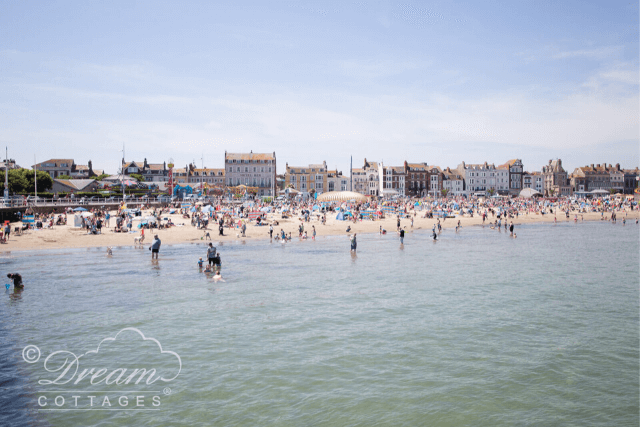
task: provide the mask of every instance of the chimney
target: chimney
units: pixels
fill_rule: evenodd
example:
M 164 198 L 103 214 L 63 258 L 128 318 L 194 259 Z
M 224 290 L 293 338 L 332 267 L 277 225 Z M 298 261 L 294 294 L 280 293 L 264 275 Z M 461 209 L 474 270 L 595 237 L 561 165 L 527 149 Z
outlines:
M 592 164 L 590 165 L 591 169 L 594 169 L 594 167 L 595 169 L 594 164 Z
M 620 165 L 618 162 L 616 165 L 616 170 L 619 171 L 620 171 Z

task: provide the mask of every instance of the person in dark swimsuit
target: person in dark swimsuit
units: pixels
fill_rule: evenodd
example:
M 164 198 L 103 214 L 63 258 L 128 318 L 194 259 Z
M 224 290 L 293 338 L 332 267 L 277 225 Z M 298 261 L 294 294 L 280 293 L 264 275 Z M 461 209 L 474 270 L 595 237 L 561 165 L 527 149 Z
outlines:
M 17 273 L 10 273 L 12 274 L 7 274 L 7 277 L 13 280 L 14 285 L 14 289 L 23 289 L 24 287 L 21 275 Z

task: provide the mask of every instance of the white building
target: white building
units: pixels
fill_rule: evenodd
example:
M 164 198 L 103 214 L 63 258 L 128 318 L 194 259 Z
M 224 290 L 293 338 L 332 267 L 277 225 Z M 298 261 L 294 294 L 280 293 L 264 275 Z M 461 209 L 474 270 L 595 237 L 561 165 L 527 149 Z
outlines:
M 458 166 L 457 171 L 465 180 L 465 194 L 469 196 L 477 195 L 478 196 L 484 196 L 491 189 L 496 189 L 496 169 L 495 165 L 486 163 L 480 164 L 467 164 L 463 162 Z
M 341 171 L 333 170 L 329 170 L 327 173 L 327 187 L 328 191 L 349 191 L 349 177 L 343 176 Z
M 457 170 L 451 170 L 450 168 L 446 168 L 443 172 L 443 183 L 442 187 L 447 190 L 447 197 L 464 195 L 464 177 L 459 174 Z
M 499 166 L 495 171 L 495 188 L 498 194 L 504 195 L 508 194 L 509 190 L 509 166 Z
M 274 196 L 275 189 L 276 167 L 276 157 L 275 152 L 271 153 L 232 153 L 225 152 L 225 178 L 227 186 L 232 187 L 240 185 L 244 185 L 258 188 L 257 196 Z

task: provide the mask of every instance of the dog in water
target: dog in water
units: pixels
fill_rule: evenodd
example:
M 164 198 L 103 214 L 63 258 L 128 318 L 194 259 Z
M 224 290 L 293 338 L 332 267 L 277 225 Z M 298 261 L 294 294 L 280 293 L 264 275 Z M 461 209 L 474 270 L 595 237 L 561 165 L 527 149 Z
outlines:
M 144 237 L 135 237 L 134 240 L 134 246 L 142 246 L 143 240 L 144 242 Z
M 112 256 L 112 247 L 107 247 L 107 254 L 108 256 Z

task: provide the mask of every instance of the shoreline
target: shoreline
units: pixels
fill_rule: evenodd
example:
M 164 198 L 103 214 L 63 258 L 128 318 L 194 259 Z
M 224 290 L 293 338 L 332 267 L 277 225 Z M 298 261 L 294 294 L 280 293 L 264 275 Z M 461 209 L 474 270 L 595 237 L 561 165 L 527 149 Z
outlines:
M 44 251 L 48 250 L 94 248 L 121 247 L 135 247 L 134 238 L 141 236 L 138 231 L 127 233 L 115 233 L 105 227 L 102 234 L 94 235 L 87 234 L 83 229 L 66 225 L 53 227 L 53 229 L 30 230 L 19 236 L 11 235 L 8 243 L 0 245 L 0 254 L 15 252 Z M 142 245 L 146 250 L 153 240 L 153 235 L 157 233 L 164 246 L 199 242 L 205 244 L 223 242 L 235 242 L 265 240 L 269 240 L 269 226 L 257 226 L 251 223 L 247 225 L 246 237 L 241 237 L 239 229 L 225 228 L 225 236 L 219 236 L 217 229 L 209 229 L 210 239 L 204 239 L 204 231 L 191 226 L 190 222 L 178 215 L 165 215 L 177 224 L 188 222 L 183 226 L 177 226 L 162 230 L 152 229 L 145 229 L 145 240 Z M 354 223 L 350 221 L 337 221 L 333 213 L 327 215 L 326 226 L 317 220 L 303 223 L 304 229 L 308 234 L 308 240 L 312 240 L 311 235 L 312 226 L 316 227 L 317 237 L 349 235 L 354 233 L 361 234 L 379 234 L 379 226 L 386 230 L 389 235 L 396 233 L 396 218 L 389 218 L 375 221 L 365 220 Z M 421 218 L 419 210 L 414 218 L 414 227 L 411 228 L 410 219 L 401 218 L 401 226 L 408 232 L 419 230 L 429 232 L 437 222 L 437 218 Z M 554 214 L 523 214 L 508 220 L 509 224 L 512 220 L 517 232 L 517 227 L 524 224 L 543 223 L 554 223 Z M 274 220 L 279 221 L 280 225 L 274 226 L 274 237 L 282 228 L 288 236 L 290 232 L 293 239 L 298 238 L 298 228 L 300 221 L 296 218 L 284 220 L 277 218 L 277 214 L 268 214 L 269 224 Z M 454 229 L 459 219 L 463 230 L 466 227 L 483 226 L 481 216 L 476 215 L 472 217 L 451 218 L 441 223 L 443 229 Z M 618 212 L 618 224 L 626 218 L 630 225 L 635 225 L 635 219 L 640 217 L 640 212 L 636 211 L 630 212 Z M 584 216 L 584 221 L 602 221 L 600 212 L 578 214 L 578 222 L 583 222 L 580 216 Z M 568 219 L 562 213 L 557 223 L 574 223 L 573 213 Z M 485 226 L 495 221 L 495 217 L 488 217 Z M 345 231 L 348 226 L 352 226 L 350 232 Z

